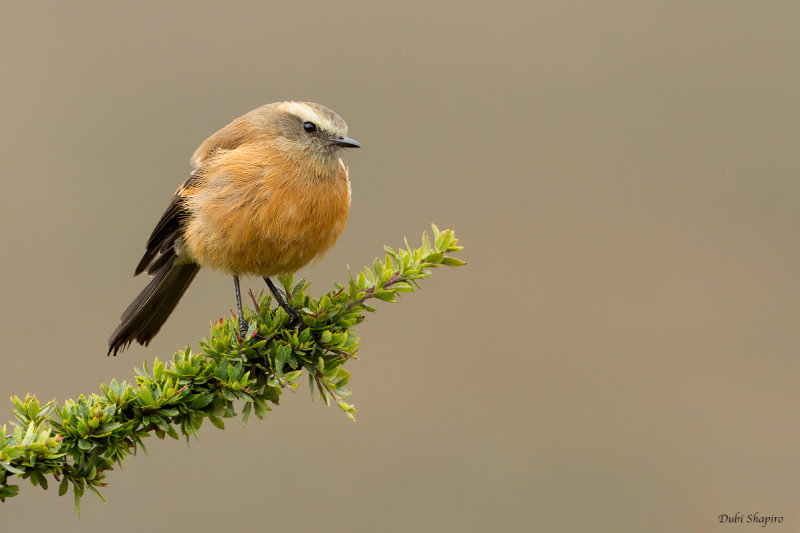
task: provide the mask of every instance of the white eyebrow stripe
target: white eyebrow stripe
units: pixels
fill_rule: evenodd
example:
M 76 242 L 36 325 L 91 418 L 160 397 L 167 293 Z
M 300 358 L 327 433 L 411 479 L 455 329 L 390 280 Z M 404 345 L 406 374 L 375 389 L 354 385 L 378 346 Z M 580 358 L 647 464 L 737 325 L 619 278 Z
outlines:
M 288 102 L 284 102 L 280 107 L 281 109 L 302 119 L 310 121 L 316 124 L 326 130 L 331 130 L 335 128 L 335 125 L 326 117 L 318 113 L 316 109 L 302 102 L 297 102 L 292 101 Z

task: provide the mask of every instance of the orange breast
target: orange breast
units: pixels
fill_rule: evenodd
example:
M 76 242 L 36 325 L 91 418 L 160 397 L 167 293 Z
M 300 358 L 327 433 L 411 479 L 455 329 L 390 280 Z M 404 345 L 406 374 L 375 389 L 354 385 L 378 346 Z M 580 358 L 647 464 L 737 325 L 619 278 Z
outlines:
M 331 165 L 295 165 L 276 155 L 265 158 L 263 152 L 248 153 L 240 149 L 219 157 L 202 170 L 203 177 L 197 187 L 187 195 L 188 217 L 184 232 L 184 247 L 193 260 L 202 266 L 221 270 L 238 275 L 271 276 L 277 274 L 294 272 L 330 248 L 345 228 L 350 202 L 350 187 L 346 169 L 340 160 Z

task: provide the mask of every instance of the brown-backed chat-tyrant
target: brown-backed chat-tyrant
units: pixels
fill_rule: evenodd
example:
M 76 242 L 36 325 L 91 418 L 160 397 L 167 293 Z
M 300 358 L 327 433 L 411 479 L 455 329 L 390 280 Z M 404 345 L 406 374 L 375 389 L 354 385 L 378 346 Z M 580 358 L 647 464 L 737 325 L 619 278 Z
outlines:
M 279 304 L 297 319 L 297 312 L 288 305 L 270 279 L 274 275 L 295 272 L 332 246 L 345 227 L 350 203 L 350 186 L 347 169 L 339 156 L 340 148 L 359 147 L 359 143 L 347 136 L 347 125 L 339 115 L 318 104 L 302 102 L 281 102 L 262 106 L 236 119 L 204 141 L 192 156 L 192 173 L 174 195 L 147 242 L 146 250 L 135 271 L 136 275 L 145 271 L 154 277 L 122 314 L 120 323 L 110 337 L 108 353 L 114 355 L 134 341 L 146 346 L 160 329 L 202 266 L 233 274 L 241 332 L 245 329 L 239 284 L 239 276 L 254 275 L 263 277 Z

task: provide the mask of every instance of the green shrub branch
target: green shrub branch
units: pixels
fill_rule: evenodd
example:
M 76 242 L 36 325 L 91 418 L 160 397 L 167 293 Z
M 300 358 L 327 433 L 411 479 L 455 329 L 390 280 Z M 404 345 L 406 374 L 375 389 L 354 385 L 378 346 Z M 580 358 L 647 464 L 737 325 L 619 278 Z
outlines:
M 250 328 L 242 339 L 235 316 L 213 324 L 208 338 L 201 339 L 199 353 L 187 348 L 176 352 L 168 363 L 157 360 L 136 370 L 135 384 L 115 380 L 100 385 L 100 392 L 70 400 L 60 406 L 53 400 L 42 406 L 35 396 L 11 397 L 14 409 L 11 435 L 4 424 L 0 433 L 0 502 L 19 493 L 19 486 L 11 483 L 15 478 L 28 479 L 34 485 L 47 489 L 49 474 L 56 480 L 60 496 L 72 488 L 78 513 L 80 499 L 88 488 L 104 501 L 99 489 L 105 486 L 106 473 L 145 445 L 143 439 L 153 434 L 161 439 L 195 436 L 205 420 L 224 430 L 224 419 L 236 416 L 236 406 L 241 406 L 242 426 L 252 413 L 262 419 L 278 401 L 284 390 L 297 388 L 300 376 L 306 373 L 313 398 L 315 389 L 327 406 L 333 402 L 351 419 L 356 407 L 344 401 L 351 393 L 346 387 L 351 374 L 342 367 L 357 354 L 359 340 L 352 328 L 364 320 L 366 312 L 376 310 L 366 302 L 372 299 L 394 302 L 404 292 L 414 292 L 434 267 L 466 264 L 450 254 L 462 250 L 452 230 L 441 231 L 433 224 L 433 240 L 424 232 L 421 247 L 394 249 L 385 246 L 386 255 L 350 278 L 346 285 L 335 283 L 332 290 L 317 300 L 308 295 L 305 278 L 295 283 L 292 276 L 280 277 L 290 305 L 302 308 L 303 324 L 297 328 L 289 328 L 290 318 L 280 306 L 272 310 L 269 294 L 257 299 L 251 292 L 254 308 L 245 308 L 245 318 Z

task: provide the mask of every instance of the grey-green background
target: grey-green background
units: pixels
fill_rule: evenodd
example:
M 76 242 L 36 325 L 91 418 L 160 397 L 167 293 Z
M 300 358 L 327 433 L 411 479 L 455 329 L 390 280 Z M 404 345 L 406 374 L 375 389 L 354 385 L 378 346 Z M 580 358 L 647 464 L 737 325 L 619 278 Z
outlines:
M 353 202 L 347 230 L 323 261 L 303 270 L 317 295 L 392 244 L 414 241 L 430 221 L 458 230 L 469 267 L 440 271 L 398 305 L 382 304 L 363 326 L 360 359 L 350 364 L 358 422 L 309 399 L 307 389 L 289 395 L 266 420 L 221 432 L 208 425 L 193 443 L 149 440 L 149 449 L 109 475 L 108 506 L 87 495 L 79 521 L 70 499 L 23 483 L 21 495 L 0 506 L 2 531 L 687 531 L 759 531 L 758 525 L 720 525 L 716 516 L 738 512 L 785 517 L 769 531 L 800 531 L 800 389 L 800 248 L 798 242 L 800 187 L 800 9 L 796 2 L 713 0 L 678 1 L 354 2 L 4 2 L 0 3 L 2 66 L 2 216 L 0 399 L 32 392 L 47 401 L 91 393 L 110 378 L 133 379 L 132 367 L 196 341 L 235 304 L 230 277 L 203 272 L 152 345 L 106 359 L 106 340 L 120 313 L 146 281 L 131 275 L 150 231 L 175 188 L 187 177 L 189 155 L 204 138 L 233 118 L 263 103 L 286 99 L 318 101 L 342 114 L 364 148 L 344 154 L 351 171 Z

